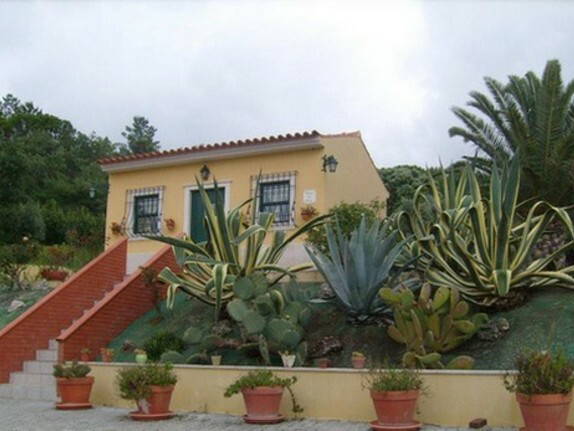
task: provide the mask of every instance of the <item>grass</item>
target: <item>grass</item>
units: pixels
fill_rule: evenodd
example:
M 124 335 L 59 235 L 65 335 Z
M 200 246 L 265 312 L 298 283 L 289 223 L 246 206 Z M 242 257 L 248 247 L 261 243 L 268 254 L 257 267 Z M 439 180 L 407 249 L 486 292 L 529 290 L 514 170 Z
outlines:
M 44 296 L 52 290 L 50 289 L 35 289 L 17 290 L 4 287 L 0 287 L 0 329 L 10 323 Z M 13 300 L 20 300 L 26 305 L 12 312 L 8 313 L 8 308 Z

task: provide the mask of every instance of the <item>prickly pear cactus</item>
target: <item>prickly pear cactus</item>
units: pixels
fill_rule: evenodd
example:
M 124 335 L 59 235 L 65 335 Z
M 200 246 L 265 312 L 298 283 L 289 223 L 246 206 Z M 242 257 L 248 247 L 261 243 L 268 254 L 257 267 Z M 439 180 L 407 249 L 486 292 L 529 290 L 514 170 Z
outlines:
M 479 313 L 469 316 L 469 304 L 460 299 L 459 290 L 442 287 L 436 290 L 432 297 L 430 285 L 424 285 L 421 289 L 418 299 L 410 289 L 393 290 L 389 288 L 381 288 L 380 295 L 384 302 L 393 308 L 394 319 L 395 323 L 388 328 L 388 335 L 395 341 L 405 345 L 407 351 L 403 357 L 404 366 L 422 368 L 448 368 L 467 369 L 473 367 L 474 361 L 470 356 L 459 356 L 445 365 L 442 361 L 442 354 L 451 351 L 476 334 L 479 329 L 489 320 L 485 313 Z
M 299 296 L 291 291 L 292 287 L 271 288 L 265 279 L 261 277 L 243 277 L 236 280 L 233 287 L 235 298 L 227 304 L 227 310 L 229 314 L 242 328 L 247 342 L 257 343 L 261 356 L 266 363 L 270 362 L 269 352 L 279 352 L 288 351 L 296 354 L 299 363 L 304 363 L 307 350 L 304 340 L 305 328 L 311 317 L 311 311 L 307 304 L 300 300 Z

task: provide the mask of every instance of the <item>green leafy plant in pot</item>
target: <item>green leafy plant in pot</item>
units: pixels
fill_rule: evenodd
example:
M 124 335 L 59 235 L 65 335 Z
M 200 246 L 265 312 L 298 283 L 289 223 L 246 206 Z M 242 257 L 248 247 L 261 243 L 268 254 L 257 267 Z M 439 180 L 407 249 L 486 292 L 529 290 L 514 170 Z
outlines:
M 365 379 L 364 386 L 370 391 L 377 417 L 370 425 L 373 430 L 389 431 L 408 430 L 418 430 L 422 424 L 414 419 L 417 401 L 420 395 L 424 390 L 424 383 L 418 371 L 406 368 L 392 369 L 386 367 L 384 368 L 371 370 Z
M 177 381 L 177 377 L 173 371 L 173 366 L 168 363 L 164 364 L 158 363 L 146 363 L 148 364 L 125 368 L 119 370 L 116 379 L 116 383 L 122 398 L 128 400 L 132 400 L 136 402 L 138 410 L 130 413 L 130 417 L 134 420 L 160 420 L 172 418 L 174 413 L 169 411 L 169 407 L 174 387 Z
M 245 423 L 258 424 L 270 424 L 282 422 L 285 417 L 279 413 L 279 408 L 284 390 L 287 389 L 291 396 L 293 413 L 297 414 L 303 411 L 302 407 L 297 403 L 296 399 L 291 387 L 297 382 L 297 377 L 284 378 L 278 377 L 268 370 L 251 371 L 246 375 L 240 377 L 226 389 L 224 396 L 229 397 L 239 393 L 243 395 L 247 413 L 244 417 Z
M 511 392 L 516 393 L 516 397 L 520 407 L 525 424 L 524 431 L 549 431 L 566 430 L 572 428 L 566 426 L 572 395 L 572 389 L 574 385 L 574 363 L 566 357 L 562 350 L 554 354 L 548 351 L 519 353 L 515 361 L 516 373 L 510 373 L 505 376 L 505 387 Z
M 88 375 L 91 371 L 90 367 L 84 364 L 80 364 L 75 362 L 58 364 L 54 365 L 53 375 L 56 379 L 58 393 L 61 401 L 55 404 L 57 409 L 66 410 L 86 409 L 91 408 L 90 397 L 91 391 L 94 381 L 94 377 Z

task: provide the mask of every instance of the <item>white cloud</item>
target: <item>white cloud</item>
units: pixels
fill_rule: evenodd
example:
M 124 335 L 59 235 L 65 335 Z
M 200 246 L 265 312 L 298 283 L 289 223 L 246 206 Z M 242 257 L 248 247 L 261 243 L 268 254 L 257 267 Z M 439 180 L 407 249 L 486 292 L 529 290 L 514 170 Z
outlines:
M 449 106 L 464 104 L 469 91 L 482 88 L 482 77 L 489 74 L 503 80 L 506 75 L 534 69 L 540 72 L 549 57 L 561 58 L 566 78 L 571 70 L 570 41 L 574 35 L 574 8 L 568 3 L 461 2 L 261 1 L 131 2 L 73 2 L 0 3 L 0 94 L 11 92 L 25 100 L 31 100 L 45 110 L 70 120 L 81 130 L 121 139 L 120 133 L 133 115 L 146 115 L 159 130 L 158 136 L 165 148 L 313 129 L 328 133 L 360 129 L 377 163 L 386 166 L 402 163 L 435 164 L 439 157 L 446 163 L 473 149 L 447 137 L 447 128 L 456 123 Z

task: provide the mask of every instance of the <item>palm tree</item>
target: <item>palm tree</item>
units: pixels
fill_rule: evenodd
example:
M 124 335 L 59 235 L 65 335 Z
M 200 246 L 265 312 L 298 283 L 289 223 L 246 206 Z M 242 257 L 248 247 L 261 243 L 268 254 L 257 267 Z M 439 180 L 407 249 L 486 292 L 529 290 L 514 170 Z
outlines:
M 477 166 L 487 170 L 493 161 L 506 161 L 516 153 L 520 154 L 523 180 L 521 194 L 524 199 L 536 197 L 547 201 L 555 205 L 570 205 L 573 201 L 572 194 L 574 190 L 574 80 L 564 86 L 561 76 L 561 67 L 558 60 L 549 60 L 540 79 L 534 72 L 529 72 L 523 77 L 511 75 L 507 84 L 503 84 L 494 79 L 486 77 L 485 82 L 491 97 L 473 90 L 470 94 L 471 100 L 466 104 L 476 110 L 478 114 L 459 107 L 453 107 L 453 112 L 463 123 L 465 127 L 453 127 L 449 129 L 449 136 L 461 136 L 465 142 L 472 142 L 477 148 L 477 156 L 472 158 Z

